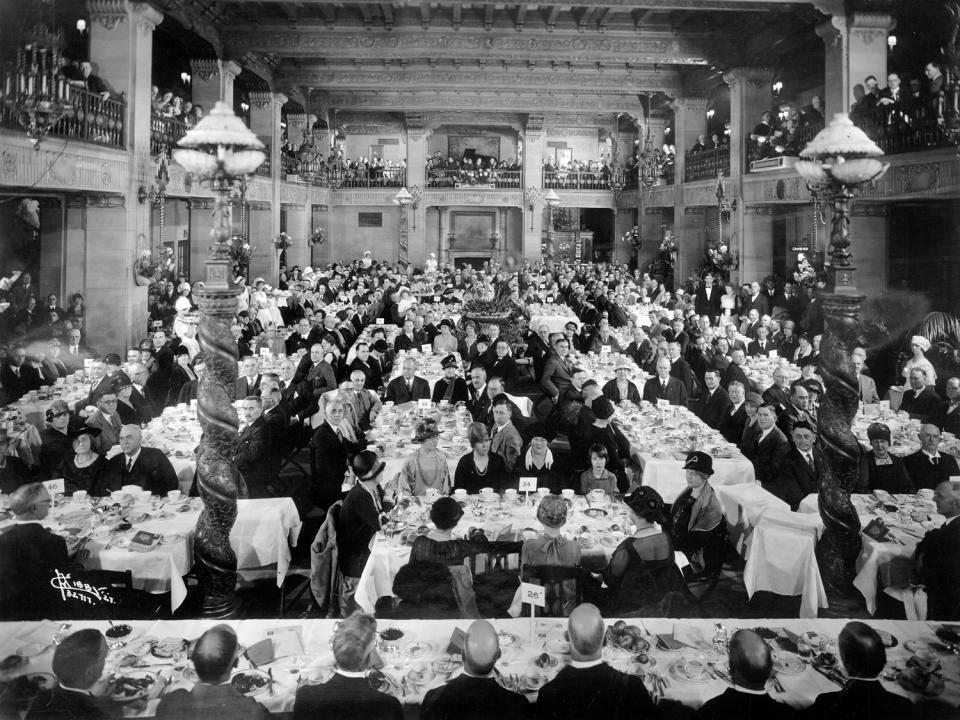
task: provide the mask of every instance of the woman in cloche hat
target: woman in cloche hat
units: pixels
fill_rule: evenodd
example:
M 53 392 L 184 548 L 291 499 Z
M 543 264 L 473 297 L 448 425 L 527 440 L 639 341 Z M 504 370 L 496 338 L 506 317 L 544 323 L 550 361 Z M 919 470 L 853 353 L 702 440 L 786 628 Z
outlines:
M 709 482 L 709 478 L 714 474 L 712 456 L 700 451 L 693 451 L 687 455 L 683 468 L 686 472 L 687 488 L 681 493 L 673 504 L 671 517 L 672 535 L 676 547 L 689 558 L 691 571 L 695 579 L 712 576 L 721 568 L 725 537 L 724 517 L 720 503 Z

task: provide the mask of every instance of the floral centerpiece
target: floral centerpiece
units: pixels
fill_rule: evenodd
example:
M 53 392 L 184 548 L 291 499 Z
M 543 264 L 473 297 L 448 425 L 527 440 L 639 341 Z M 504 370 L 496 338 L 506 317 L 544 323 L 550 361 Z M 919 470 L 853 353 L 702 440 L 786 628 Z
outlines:
M 739 254 L 731 252 L 729 246 L 724 243 L 709 245 L 706 250 L 703 262 L 688 276 L 688 283 L 691 290 L 695 292 L 699 288 L 707 274 L 711 274 L 716 279 L 723 283 L 729 282 L 731 272 L 739 267 Z
M 823 264 L 810 259 L 805 253 L 801 252 L 797 254 L 797 260 L 793 276 L 795 282 L 802 287 L 824 286 L 826 279 L 826 271 Z
M 672 228 L 662 224 L 661 229 L 661 242 L 655 256 L 649 260 L 645 271 L 652 277 L 656 277 L 672 285 L 672 282 L 678 249 L 678 246 Z
M 274 245 L 278 254 L 292 246 L 293 242 L 289 235 L 285 232 L 281 232 L 274 240 Z
M 499 336 L 507 339 L 511 344 L 516 342 L 520 339 L 521 331 L 520 326 L 521 310 L 517 305 L 510 301 L 509 290 L 505 288 L 491 300 L 475 299 L 468 300 L 463 307 L 463 321 L 472 320 L 478 325 L 478 333 L 483 333 L 483 326 L 496 325 L 499 329 Z
M 231 256 L 234 266 L 234 273 L 235 277 L 246 277 L 252 257 L 256 247 L 250 245 L 243 234 L 236 234 L 232 236 L 231 252 Z
M 326 237 L 325 232 L 323 228 L 317 228 L 311 235 L 309 239 L 309 243 L 311 247 L 319 246 L 326 242 Z
M 640 231 L 638 226 L 635 226 L 625 233 L 621 239 L 621 242 L 631 245 L 633 249 L 639 249 L 642 243 L 642 239 L 640 235 Z

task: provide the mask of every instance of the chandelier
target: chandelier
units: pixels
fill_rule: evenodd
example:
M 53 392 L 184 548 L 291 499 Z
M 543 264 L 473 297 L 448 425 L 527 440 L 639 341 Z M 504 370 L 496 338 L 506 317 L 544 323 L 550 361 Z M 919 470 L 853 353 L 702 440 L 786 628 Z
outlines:
M 323 162 L 322 155 L 317 149 L 314 134 L 312 130 L 305 134 L 303 143 L 298 151 L 296 155 L 297 162 L 296 169 L 296 174 L 304 181 L 312 185 L 321 174 Z
M 69 84 L 61 73 L 61 37 L 59 32 L 52 31 L 54 15 L 51 2 L 49 11 L 51 21 L 49 25 L 42 19 L 24 34 L 24 44 L 17 48 L 15 67 L 3 73 L 2 101 L 6 110 L 25 131 L 35 150 L 39 150 L 39 144 L 61 119 L 73 114 L 73 108 L 69 101 Z

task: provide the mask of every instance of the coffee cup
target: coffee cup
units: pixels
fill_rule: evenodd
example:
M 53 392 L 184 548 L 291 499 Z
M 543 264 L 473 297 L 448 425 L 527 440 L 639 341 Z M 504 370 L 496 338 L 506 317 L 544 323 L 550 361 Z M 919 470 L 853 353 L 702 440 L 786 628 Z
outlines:
M 144 490 L 139 492 L 137 496 L 140 503 L 150 503 L 152 498 L 152 493 L 148 490 Z
M 573 489 L 567 488 L 561 490 L 562 498 L 569 499 L 573 499 L 575 494 Z
M 684 661 L 683 668 L 686 675 L 692 679 L 699 679 L 705 674 L 705 665 L 702 659 L 697 658 L 693 658 L 688 660 Z
M 481 488 L 480 493 L 483 495 L 491 495 L 495 492 L 494 491 L 492 487 L 483 487 L 485 488 Z
M 505 496 L 509 497 L 510 498 L 515 498 L 519 492 L 515 489 L 510 488 L 505 491 Z
M 172 501 L 176 501 L 180 499 L 181 495 L 181 490 L 172 490 L 167 492 L 167 496 L 168 500 Z
M 462 488 L 456 488 L 454 491 L 454 496 L 458 498 L 464 498 L 468 495 L 466 489 Z
M 78 490 L 73 493 L 72 498 L 74 502 L 82 503 L 87 501 L 88 497 L 87 491 L 83 490 Z
M 550 494 L 550 489 L 546 487 L 539 487 L 537 490 L 537 494 L 541 497 L 543 497 L 549 494 Z
M 123 500 L 125 493 L 121 490 L 111 491 L 111 499 L 115 502 L 120 502 Z

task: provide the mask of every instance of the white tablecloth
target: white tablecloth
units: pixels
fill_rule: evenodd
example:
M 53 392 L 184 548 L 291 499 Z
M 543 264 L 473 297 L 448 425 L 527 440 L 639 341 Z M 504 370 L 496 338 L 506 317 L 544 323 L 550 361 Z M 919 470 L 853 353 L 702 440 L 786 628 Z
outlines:
M 758 482 L 753 484 L 713 485 L 714 490 L 721 504 L 728 525 L 730 541 L 741 555 L 745 555 L 751 533 L 767 510 L 789 511 L 789 505 L 766 490 Z
M 303 654 L 283 657 L 267 665 L 276 681 L 274 692 L 261 692 L 254 698 L 273 713 L 292 712 L 297 684 L 323 682 L 333 673 L 333 658 L 329 643 L 335 629 L 334 620 L 310 620 L 293 622 L 281 619 L 230 621 L 242 645 L 249 647 L 266 638 L 270 630 L 293 627 L 299 628 Z M 676 624 L 698 631 L 708 644 L 714 633 L 714 623 L 722 623 L 730 634 L 740 628 L 781 627 L 795 634 L 814 632 L 834 642 L 847 621 L 828 619 L 683 619 L 626 619 L 648 633 L 673 634 Z M 543 618 L 532 625 L 529 619 L 492 620 L 496 629 L 516 636 L 517 644 L 503 647 L 497 667 L 504 674 L 524 674 L 549 641 L 562 639 L 567 622 Z M 393 626 L 404 633 L 398 642 L 401 654 L 385 654 L 385 672 L 399 681 L 413 662 L 402 653 L 405 644 L 415 640 L 431 645 L 424 659 L 430 662 L 445 652 L 455 628 L 466 628 L 463 620 L 410 620 L 378 623 L 378 630 Z M 702 682 L 681 682 L 667 670 L 681 655 L 655 649 L 649 653 L 656 662 L 655 670 L 670 680 L 664 696 L 694 709 L 725 691 L 728 686 L 719 679 Z M 800 675 L 777 675 L 784 691 L 773 695 L 793 708 L 807 708 L 820 693 L 837 691 L 839 687 L 808 666 Z M 5 656 L 20 650 L 39 650 L 50 644 L 59 623 L 0 623 L 0 653 Z M 898 645 L 886 652 L 891 665 L 902 666 L 911 655 L 904 645 L 909 640 L 936 642 L 935 634 L 925 622 L 875 620 L 869 624 L 898 638 Z M 132 623 L 138 637 L 195 639 L 220 620 L 186 620 Z M 949 681 L 937 701 L 955 709 L 960 703 L 960 656 L 941 655 L 943 674 Z M 425 685 L 411 687 L 401 699 L 409 717 L 415 717 L 425 692 L 443 683 L 439 678 Z M 191 681 L 183 679 L 183 669 L 165 667 L 148 652 L 143 661 L 156 666 L 153 671 L 173 677 L 166 691 L 193 686 Z M 52 647 L 29 661 L 23 673 L 51 672 Z M 127 707 L 125 717 L 154 716 L 159 700 L 151 699 L 144 708 Z M 902 688 L 895 681 L 881 680 L 883 688 L 917 702 L 921 697 Z M 71 624 L 70 631 L 91 628 L 107 631 L 107 622 L 77 620 Z M 614 667 L 625 669 L 625 656 L 603 651 Z M 128 651 L 119 647 L 107 660 L 112 663 Z M 248 663 L 241 658 L 239 670 L 249 669 Z M 569 662 L 569 655 L 562 655 L 561 666 Z M 559 667 L 548 671 L 548 678 L 560 671 Z M 535 703 L 536 693 L 527 697 Z M 608 625 L 617 619 L 606 618 Z
M 649 486 L 657 490 L 665 502 L 672 503 L 687 486 L 683 461 L 672 458 L 660 458 L 648 453 L 635 452 L 634 456 L 643 469 L 643 485 Z M 713 464 L 714 474 L 709 481 L 714 488 L 724 485 L 757 485 L 752 463 L 742 456 L 728 459 L 714 457 Z

